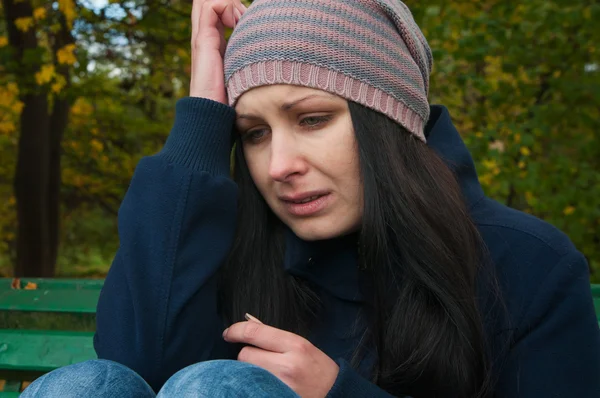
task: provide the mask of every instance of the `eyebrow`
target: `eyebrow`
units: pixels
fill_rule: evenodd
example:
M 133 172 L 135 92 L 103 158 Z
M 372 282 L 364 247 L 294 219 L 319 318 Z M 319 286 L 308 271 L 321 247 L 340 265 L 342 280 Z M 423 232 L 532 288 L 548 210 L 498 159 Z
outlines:
M 311 94 L 291 102 L 285 103 L 280 106 L 281 111 L 288 111 L 301 102 L 313 98 L 317 97 L 328 98 L 332 98 L 336 96 L 328 93 L 324 95 L 318 94 Z M 236 119 L 259 119 L 259 117 L 254 115 L 246 114 L 240 114 Z

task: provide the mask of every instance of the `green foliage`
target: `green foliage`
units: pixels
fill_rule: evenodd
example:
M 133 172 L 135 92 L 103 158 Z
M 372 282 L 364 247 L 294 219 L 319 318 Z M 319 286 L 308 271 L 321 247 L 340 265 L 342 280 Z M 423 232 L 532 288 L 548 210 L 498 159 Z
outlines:
M 406 1 L 433 48 L 435 60 L 430 94 L 431 102 L 447 105 L 474 158 L 486 193 L 503 203 L 545 219 L 565 231 L 590 261 L 593 281 L 600 282 L 600 148 L 600 32 L 595 21 L 600 21 L 600 4 L 587 0 L 565 2 L 534 0 L 517 4 L 498 0 L 448 2 L 440 0 L 424 2 Z M 53 92 L 73 98 L 68 128 L 63 140 L 62 237 L 58 274 L 75 275 L 94 275 L 105 272 L 117 247 L 116 212 L 139 158 L 159 150 L 173 122 L 175 100 L 188 94 L 190 53 L 189 44 L 191 2 L 172 1 L 167 8 L 157 0 L 112 0 L 102 7 L 90 10 L 88 1 L 80 0 L 71 9 L 68 0 L 60 0 L 73 20 L 76 39 L 75 61 L 69 57 L 69 49 L 64 49 L 61 59 L 72 63 L 72 85 L 62 88 L 55 72 L 32 70 L 31 83 L 47 81 Z M 12 187 L 18 128 L 19 90 L 12 75 L 0 67 L 0 272 L 6 272 L 13 257 L 16 223 Z M 47 36 L 55 23 L 48 3 L 45 17 L 38 10 L 35 28 Z M 10 64 L 12 50 L 3 38 L 7 28 L 0 25 L 0 66 Z M 33 66 L 53 58 L 48 47 L 27 54 Z M 45 4 L 33 1 L 34 10 Z
M 516 4 L 496 0 L 480 2 L 407 2 L 436 52 L 431 94 L 432 102 L 447 105 L 476 162 L 481 181 L 487 194 L 503 203 L 546 220 L 564 231 L 589 260 L 595 282 L 600 280 L 600 201 L 600 68 L 600 32 L 595 21 L 600 20 L 600 3 L 578 0 L 565 4 L 561 2 L 536 0 Z

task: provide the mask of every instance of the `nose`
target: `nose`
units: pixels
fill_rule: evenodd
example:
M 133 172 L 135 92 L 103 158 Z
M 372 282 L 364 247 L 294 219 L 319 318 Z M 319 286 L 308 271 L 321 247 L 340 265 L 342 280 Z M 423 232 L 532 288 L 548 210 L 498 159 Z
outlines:
M 277 181 L 284 182 L 288 181 L 295 176 L 299 176 L 305 174 L 308 169 L 308 164 L 298 144 L 294 138 L 293 134 L 282 133 L 278 134 L 274 132 L 271 139 L 269 174 L 271 178 Z

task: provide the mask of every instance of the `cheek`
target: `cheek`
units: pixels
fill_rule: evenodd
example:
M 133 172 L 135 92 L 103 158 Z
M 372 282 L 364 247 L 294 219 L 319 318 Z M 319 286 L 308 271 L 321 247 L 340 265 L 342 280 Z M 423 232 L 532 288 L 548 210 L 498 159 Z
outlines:
M 261 161 L 260 157 L 260 153 L 256 153 L 253 151 L 249 151 L 244 148 L 244 154 L 246 161 L 247 166 L 251 177 L 254 183 L 261 194 L 265 197 L 266 189 L 267 191 L 268 173 L 267 162 Z
M 325 163 L 337 177 L 339 179 L 344 181 L 344 185 L 351 185 L 352 187 L 356 187 L 360 180 L 360 168 L 357 143 L 353 135 L 348 134 L 342 137 L 338 140 L 327 145 L 328 150 L 327 153 L 323 158 L 329 160 Z
M 354 206 L 359 206 L 362 214 L 363 198 L 363 189 L 360 171 L 360 164 L 358 152 L 358 147 L 354 135 L 348 136 L 336 147 L 341 149 L 335 153 L 336 159 L 335 164 L 337 175 L 343 188 L 344 193 L 347 197 L 348 201 Z

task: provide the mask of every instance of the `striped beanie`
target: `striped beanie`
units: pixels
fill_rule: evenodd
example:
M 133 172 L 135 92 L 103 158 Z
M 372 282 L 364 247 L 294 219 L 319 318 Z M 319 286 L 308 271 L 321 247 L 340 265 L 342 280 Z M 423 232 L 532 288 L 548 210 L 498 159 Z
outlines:
M 432 54 L 428 44 L 407 6 L 399 0 L 255 0 L 239 21 L 229 40 L 224 59 L 225 81 L 230 104 L 232 108 L 244 92 L 258 86 L 277 84 L 290 84 L 324 90 L 385 114 L 425 142 L 424 127 L 429 117 L 428 90 L 432 61 Z

